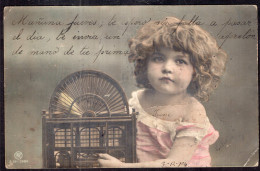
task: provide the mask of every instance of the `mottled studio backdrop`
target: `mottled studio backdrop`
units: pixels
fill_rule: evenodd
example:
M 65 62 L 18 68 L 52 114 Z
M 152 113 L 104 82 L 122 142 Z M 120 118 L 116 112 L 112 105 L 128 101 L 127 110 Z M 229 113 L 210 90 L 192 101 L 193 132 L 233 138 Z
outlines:
M 127 7 L 125 6 L 96 7 L 6 7 L 4 11 L 4 43 L 5 87 L 5 121 L 6 167 L 11 168 L 42 168 L 42 136 L 41 113 L 42 109 L 48 109 L 50 98 L 55 88 L 64 77 L 76 71 L 86 69 L 93 69 L 102 71 L 108 74 L 119 82 L 129 98 L 132 91 L 136 89 L 133 74 L 133 66 L 129 65 L 127 57 L 129 52 L 127 42 L 143 24 L 151 20 L 163 19 L 168 16 L 174 16 L 178 18 L 191 21 L 191 24 L 198 24 L 217 38 L 218 42 L 227 53 L 229 57 L 225 74 L 219 87 L 210 98 L 210 102 L 204 103 L 211 122 L 220 134 L 220 139 L 210 148 L 214 166 L 243 166 L 258 148 L 258 106 L 257 75 L 257 9 L 253 6 L 134 6 Z M 23 152 L 22 162 L 17 162 L 13 154 L 18 151 Z

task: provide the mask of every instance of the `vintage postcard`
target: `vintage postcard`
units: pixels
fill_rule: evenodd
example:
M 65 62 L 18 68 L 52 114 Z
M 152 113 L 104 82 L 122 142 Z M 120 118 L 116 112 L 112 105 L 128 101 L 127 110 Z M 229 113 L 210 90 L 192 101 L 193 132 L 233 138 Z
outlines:
M 34 6 L 4 7 L 4 75 L 5 97 L 5 166 L 9 169 L 77 168 L 110 167 L 114 168 L 149 167 L 253 167 L 258 166 L 259 141 L 258 104 L 258 43 L 257 7 L 252 5 L 228 6 L 205 6 L 88 6 L 68 7 Z

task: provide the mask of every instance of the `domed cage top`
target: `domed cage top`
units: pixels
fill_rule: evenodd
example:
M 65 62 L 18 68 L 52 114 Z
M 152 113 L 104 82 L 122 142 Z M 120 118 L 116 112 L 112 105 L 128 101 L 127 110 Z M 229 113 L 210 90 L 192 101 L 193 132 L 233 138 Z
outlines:
M 136 117 L 135 112 L 129 113 L 129 108 L 126 96 L 123 90 L 117 82 L 108 75 L 98 71 L 90 70 L 83 70 L 71 74 L 62 80 L 55 89 L 51 97 L 49 108 L 49 112 L 43 112 L 42 123 L 43 136 L 42 140 L 43 148 L 43 164 L 45 168 L 79 168 L 100 167 L 97 161 L 98 157 L 98 153 L 107 153 L 115 157 L 124 162 L 136 162 L 135 142 L 136 128 Z
M 71 74 L 61 81 L 55 89 L 51 98 L 49 108 L 50 117 L 55 118 L 60 117 L 64 118 L 73 117 L 110 117 L 124 115 L 129 115 L 129 109 L 126 96 L 124 92 L 120 86 L 116 81 L 106 74 L 97 71 L 91 70 L 83 70 Z

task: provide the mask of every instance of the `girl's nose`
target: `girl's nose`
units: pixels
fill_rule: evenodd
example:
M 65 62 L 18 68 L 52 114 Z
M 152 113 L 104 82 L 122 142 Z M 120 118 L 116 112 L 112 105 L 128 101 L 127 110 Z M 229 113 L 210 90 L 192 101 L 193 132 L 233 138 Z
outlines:
M 162 69 L 162 73 L 167 74 L 169 74 L 173 72 L 174 68 L 174 63 L 170 61 L 166 61 L 163 66 Z

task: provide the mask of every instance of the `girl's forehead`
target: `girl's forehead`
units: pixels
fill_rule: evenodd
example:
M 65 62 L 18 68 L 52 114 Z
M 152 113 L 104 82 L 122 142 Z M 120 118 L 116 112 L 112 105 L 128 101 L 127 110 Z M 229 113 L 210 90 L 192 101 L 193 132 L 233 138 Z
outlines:
M 185 52 L 180 50 L 176 50 L 172 48 L 161 46 L 157 48 L 156 48 L 154 53 L 159 53 L 165 55 L 175 55 L 184 57 L 188 57 L 190 56 L 189 54 Z

